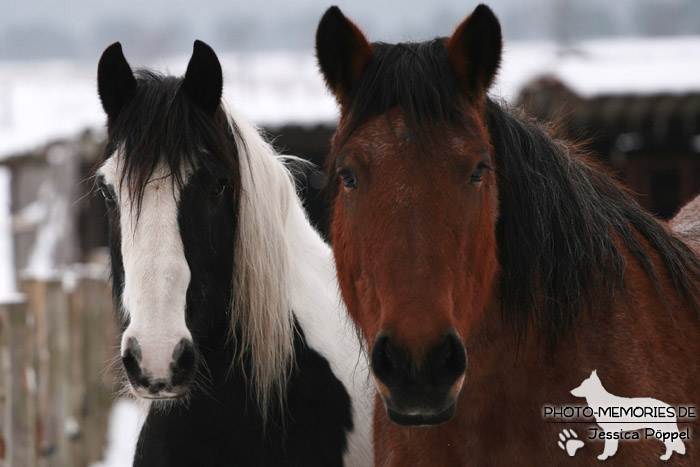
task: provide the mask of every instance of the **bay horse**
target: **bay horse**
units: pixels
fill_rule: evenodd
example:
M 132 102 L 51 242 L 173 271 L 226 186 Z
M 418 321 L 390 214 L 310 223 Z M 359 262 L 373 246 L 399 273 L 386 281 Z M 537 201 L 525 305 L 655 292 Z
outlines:
M 285 163 L 251 124 L 222 105 L 222 69 L 215 52 L 204 43 L 197 40 L 184 77 L 165 76 L 149 70 L 132 71 L 118 42 L 105 49 L 98 66 L 98 90 L 107 118 L 107 143 L 96 179 L 108 209 L 113 296 L 124 323 L 120 355 L 131 392 L 138 398 L 150 402 L 133 461 L 135 466 L 330 465 L 372 465 L 370 393 L 367 389 L 368 371 L 359 342 L 340 300 L 331 251 L 307 219 Z
M 678 236 L 666 225 L 644 211 L 625 189 L 578 146 L 558 139 L 545 128 L 488 96 L 503 50 L 500 23 L 488 6 L 480 5 L 457 28 L 452 36 L 420 43 L 373 43 L 335 6 L 326 11 L 315 34 L 318 65 L 340 108 L 340 121 L 327 160 L 328 187 L 333 207 L 330 234 L 343 301 L 365 341 L 375 382 L 374 443 L 376 465 L 588 465 L 597 461 L 603 440 L 588 440 L 590 418 L 575 424 L 576 420 L 544 419 L 544 406 L 586 406 L 570 393 L 596 369 L 607 390 L 621 397 L 652 397 L 673 405 L 700 403 L 700 317 L 698 312 L 700 261 Z M 663 453 L 660 442 L 621 443 L 612 462 L 637 465 L 648 463 Z M 557 443 L 576 430 L 585 443 L 600 443 L 600 447 L 582 447 L 573 458 Z M 684 457 L 678 454 L 671 461 L 699 465 L 700 447 L 691 442 Z M 700 423 L 694 417 L 680 427 L 700 433 Z

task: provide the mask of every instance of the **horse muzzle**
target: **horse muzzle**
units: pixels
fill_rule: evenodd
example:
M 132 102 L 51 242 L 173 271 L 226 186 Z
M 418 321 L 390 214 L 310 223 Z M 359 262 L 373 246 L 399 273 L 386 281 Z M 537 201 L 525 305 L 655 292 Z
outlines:
M 371 355 L 371 365 L 378 389 L 386 408 L 389 419 L 398 425 L 434 425 L 446 422 L 453 416 L 456 410 L 457 399 L 464 380 L 467 363 L 466 349 L 455 330 L 448 333 L 444 340 L 425 353 L 425 357 L 418 362 L 407 352 L 395 344 L 387 333 L 380 333 L 375 340 Z
M 191 340 L 183 338 L 175 345 L 167 365 L 154 365 L 154 359 L 145 359 L 145 354 L 138 340 L 134 337 L 129 337 L 122 353 L 121 359 L 129 381 L 132 392 L 139 398 L 148 399 L 176 399 L 184 396 L 187 392 L 194 379 L 196 363 L 196 354 Z

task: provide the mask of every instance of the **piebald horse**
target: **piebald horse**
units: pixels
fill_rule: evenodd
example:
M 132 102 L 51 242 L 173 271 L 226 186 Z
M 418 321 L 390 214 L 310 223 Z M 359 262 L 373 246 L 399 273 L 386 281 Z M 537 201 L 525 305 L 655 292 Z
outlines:
M 133 462 L 136 466 L 329 465 L 372 465 L 371 406 L 366 386 L 368 366 L 340 299 L 331 251 L 308 222 L 284 162 L 251 124 L 222 105 L 222 70 L 214 50 L 197 40 L 184 77 L 165 76 L 148 70 L 132 71 L 118 42 L 105 49 L 98 66 L 98 93 L 107 116 L 107 143 L 96 181 L 108 207 L 113 296 L 124 325 L 120 355 L 132 394 L 150 403 Z

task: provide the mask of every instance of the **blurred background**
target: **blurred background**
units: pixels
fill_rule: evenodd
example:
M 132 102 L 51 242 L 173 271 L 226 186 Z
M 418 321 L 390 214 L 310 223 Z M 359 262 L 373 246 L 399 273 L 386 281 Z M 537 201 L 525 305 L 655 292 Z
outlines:
M 103 201 L 93 196 L 90 175 L 101 155 L 105 120 L 96 92 L 96 66 L 102 50 L 114 41 L 120 41 L 133 68 L 144 66 L 182 75 L 195 38 L 206 41 L 218 52 L 224 69 L 226 102 L 265 130 L 280 150 L 321 164 L 336 125 L 337 109 L 316 68 L 313 47 L 316 24 L 330 3 L 318 0 L 200 1 L 0 0 L 0 189 L 0 467 L 35 465 L 129 465 L 139 421 L 135 407 L 114 395 L 120 386 L 109 363 L 116 354 L 117 330 L 107 281 L 106 224 Z M 521 107 L 537 118 L 554 121 L 562 134 L 580 140 L 634 192 L 641 204 L 662 218 L 669 218 L 700 190 L 700 3 L 696 0 L 495 0 L 488 2 L 501 21 L 506 41 L 500 76 L 491 93 Z M 359 0 L 338 2 L 344 13 L 361 27 L 371 41 L 417 41 L 450 34 L 477 4 L 461 1 Z M 327 206 L 319 192 L 323 176 L 309 168 L 300 181 L 300 193 L 318 228 L 325 230 Z

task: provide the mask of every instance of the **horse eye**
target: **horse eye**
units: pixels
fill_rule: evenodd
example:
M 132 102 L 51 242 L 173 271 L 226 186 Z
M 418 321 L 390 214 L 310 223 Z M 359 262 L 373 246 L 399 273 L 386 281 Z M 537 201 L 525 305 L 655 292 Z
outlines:
M 341 178 L 346 191 L 354 190 L 358 185 L 358 181 L 356 176 L 350 169 L 344 169 L 339 172 L 339 177 Z
M 478 184 L 482 182 L 484 174 L 487 169 L 486 165 L 480 164 L 479 165 L 471 175 L 470 178 L 469 183 L 474 184 Z
M 225 179 L 222 179 L 218 180 L 217 184 L 214 188 L 211 193 L 211 197 L 220 197 L 224 194 L 227 184 Z
M 111 204 L 115 203 L 115 200 L 110 191 L 106 186 L 100 186 L 98 189 L 104 198 L 106 203 Z

